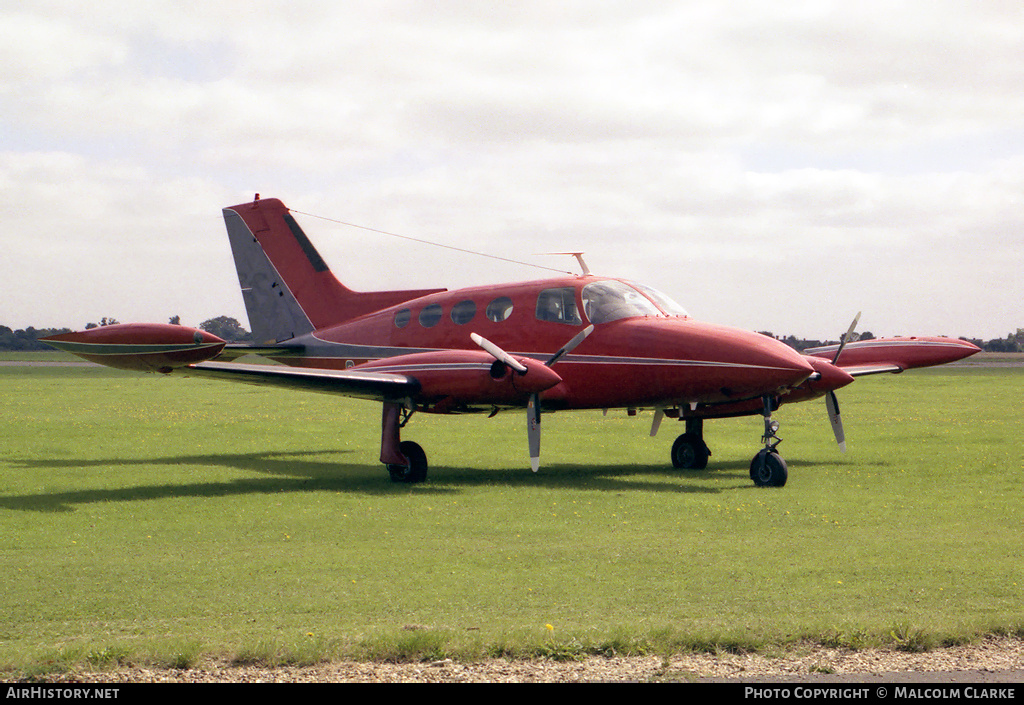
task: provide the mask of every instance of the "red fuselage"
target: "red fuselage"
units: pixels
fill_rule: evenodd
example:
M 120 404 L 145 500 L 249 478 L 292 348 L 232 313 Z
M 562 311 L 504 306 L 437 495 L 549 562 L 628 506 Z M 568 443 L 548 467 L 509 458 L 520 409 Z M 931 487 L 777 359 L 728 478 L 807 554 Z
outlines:
M 802 355 L 777 340 L 744 330 L 699 322 L 684 316 L 666 314 L 647 299 L 648 315 L 626 317 L 596 323 L 593 333 L 555 367 L 562 381 L 542 394 L 545 407 L 570 409 L 633 407 L 666 407 L 729 403 L 785 393 L 813 375 L 814 369 Z M 293 342 L 303 344 L 303 353 L 276 358 L 290 365 L 339 369 L 417 352 L 477 349 L 469 334 L 478 333 L 517 357 L 544 361 L 597 316 L 593 302 L 583 299 L 588 285 L 612 282 L 624 286 L 619 280 L 585 276 L 437 293 L 314 332 Z M 542 307 L 551 303 L 551 291 L 560 295 L 554 313 Z

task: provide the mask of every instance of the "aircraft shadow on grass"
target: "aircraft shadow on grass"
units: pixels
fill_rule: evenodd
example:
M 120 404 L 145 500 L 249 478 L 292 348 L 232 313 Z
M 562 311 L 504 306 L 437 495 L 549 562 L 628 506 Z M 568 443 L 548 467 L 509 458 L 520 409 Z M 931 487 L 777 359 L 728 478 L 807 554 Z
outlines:
M 433 469 L 433 484 L 413 486 L 389 482 L 377 468 L 358 464 L 331 462 L 323 457 L 351 451 L 327 450 L 319 451 L 258 452 L 237 454 L 209 454 L 127 459 L 119 458 L 89 460 L 73 459 L 38 459 L 15 461 L 20 467 L 31 470 L 60 470 L 136 466 L 195 466 L 216 467 L 257 474 L 232 480 L 188 483 L 174 482 L 144 484 L 128 487 L 106 488 L 99 487 L 0 497 L 0 509 L 49 512 L 71 512 L 76 506 L 102 502 L 124 502 L 182 498 L 213 498 L 254 494 L 270 495 L 291 492 L 342 492 L 385 496 L 413 492 L 430 495 L 451 494 L 462 488 L 489 485 L 601 491 L 659 491 L 685 494 L 714 493 L 739 489 L 757 491 L 749 482 L 747 464 L 740 461 L 721 463 L 711 470 L 666 472 L 662 465 L 555 465 L 536 475 L 528 469 L 488 470 L 473 468 L 439 466 Z M 659 475 L 665 479 L 651 482 L 651 477 Z

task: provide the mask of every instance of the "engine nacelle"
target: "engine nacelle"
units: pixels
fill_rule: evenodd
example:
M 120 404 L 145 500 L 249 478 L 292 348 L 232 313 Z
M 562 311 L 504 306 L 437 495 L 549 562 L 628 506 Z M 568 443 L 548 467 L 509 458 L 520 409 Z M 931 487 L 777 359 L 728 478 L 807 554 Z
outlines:
M 524 403 L 530 395 L 553 387 L 562 381 L 559 375 L 541 362 L 527 358 L 517 359 L 527 369 L 525 373 L 519 373 L 482 350 L 445 350 L 411 354 L 386 358 L 359 365 L 354 370 L 393 373 L 415 378 L 422 388 L 418 398 L 428 403 L 444 400 L 457 403 L 485 405 L 517 404 Z

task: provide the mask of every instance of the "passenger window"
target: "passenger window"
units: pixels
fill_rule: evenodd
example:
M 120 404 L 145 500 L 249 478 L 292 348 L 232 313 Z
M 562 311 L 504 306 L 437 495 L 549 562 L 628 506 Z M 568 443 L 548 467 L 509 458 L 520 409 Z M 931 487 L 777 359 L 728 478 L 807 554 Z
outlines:
M 407 307 L 406 309 L 402 309 L 395 313 L 394 323 L 397 328 L 404 328 L 409 322 L 411 318 L 411 311 Z
M 428 328 L 435 326 L 440 320 L 442 316 L 442 307 L 438 304 L 432 304 L 425 307 L 420 313 L 418 318 L 419 322 L 423 327 Z
M 493 322 L 501 322 L 506 320 L 510 317 L 513 310 L 513 303 L 511 299 L 507 297 L 499 297 L 491 302 L 486 308 L 485 313 L 487 318 Z
M 476 311 L 476 304 L 470 300 L 465 300 L 455 305 L 452 310 L 450 315 L 453 322 L 460 325 L 468 323 L 474 318 Z
M 548 321 L 576 325 L 582 324 L 575 300 L 575 289 L 571 287 L 544 290 L 539 294 L 537 303 L 536 314 L 537 320 Z

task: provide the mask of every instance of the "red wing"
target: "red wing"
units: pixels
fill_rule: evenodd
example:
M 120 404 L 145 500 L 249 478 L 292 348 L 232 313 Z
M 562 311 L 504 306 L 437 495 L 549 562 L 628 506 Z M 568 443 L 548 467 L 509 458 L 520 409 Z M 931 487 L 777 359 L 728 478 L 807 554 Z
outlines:
M 530 359 L 521 360 L 522 372 L 515 371 L 482 350 L 439 350 L 395 356 L 369 362 L 343 370 L 272 365 L 255 365 L 214 362 L 195 364 L 183 370 L 184 374 L 256 384 L 343 395 L 386 402 L 399 402 L 408 399 L 432 411 L 445 412 L 463 409 L 467 407 L 525 406 L 529 395 L 557 385 L 562 379 L 541 362 Z
M 842 350 L 836 365 L 852 376 L 858 376 L 888 372 L 897 373 L 904 370 L 948 363 L 968 357 L 980 351 L 978 347 L 965 340 L 939 337 L 897 337 L 872 339 L 848 343 Z M 830 360 L 835 356 L 838 346 L 832 345 L 805 350 L 803 354 Z

